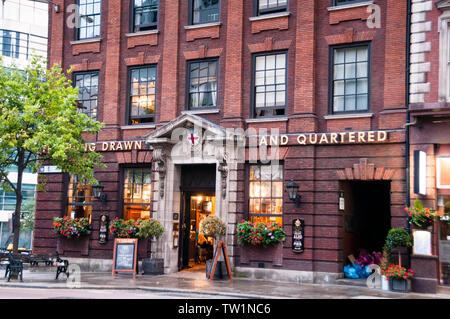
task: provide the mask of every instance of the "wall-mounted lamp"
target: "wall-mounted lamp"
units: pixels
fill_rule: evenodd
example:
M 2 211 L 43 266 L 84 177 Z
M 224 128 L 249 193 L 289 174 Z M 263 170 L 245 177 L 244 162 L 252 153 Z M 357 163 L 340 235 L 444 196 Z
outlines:
M 60 6 L 58 4 L 54 4 L 54 9 L 55 13 L 59 13 L 60 11 Z
M 297 207 L 301 206 L 300 205 L 301 199 L 301 195 L 298 194 L 299 185 L 294 182 L 292 178 L 291 180 L 286 186 L 289 198 L 290 199 L 293 201 L 295 201 Z
M 101 203 L 105 203 L 107 199 L 107 194 L 103 193 L 104 186 L 100 185 L 93 185 L 92 188 L 94 198 L 99 199 L 103 202 Z

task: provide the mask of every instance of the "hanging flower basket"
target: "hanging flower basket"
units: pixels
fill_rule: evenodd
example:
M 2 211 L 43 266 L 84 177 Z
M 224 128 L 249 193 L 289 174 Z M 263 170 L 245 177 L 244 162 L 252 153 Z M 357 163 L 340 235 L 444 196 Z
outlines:
M 423 206 L 420 200 L 416 200 L 414 203 L 414 207 L 405 207 L 405 211 L 408 215 L 409 219 L 409 223 L 414 225 L 422 229 L 425 229 L 431 226 L 436 216 L 436 212 L 435 212 L 430 209 Z

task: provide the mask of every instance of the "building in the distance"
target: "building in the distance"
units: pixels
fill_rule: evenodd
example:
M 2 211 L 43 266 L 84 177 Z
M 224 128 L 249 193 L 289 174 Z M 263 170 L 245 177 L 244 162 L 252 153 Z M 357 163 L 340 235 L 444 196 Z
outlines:
M 330 282 L 342 277 L 349 255 L 358 256 L 360 250 L 381 251 L 388 229 L 406 226 L 406 105 L 407 1 L 389 0 L 360 1 L 356 0 L 198 1 L 158 0 L 54 0 L 59 10 L 49 7 L 49 64 L 61 63 L 64 69 L 74 68 L 71 78 L 80 91 L 79 110 L 105 123 L 101 133 L 87 137 L 87 148 L 100 151 L 107 166 L 94 172 L 106 195 L 104 201 L 94 198 L 91 185 L 85 185 L 75 177 L 48 170 L 46 192 L 38 192 L 34 249 L 38 253 L 59 251 L 77 262 L 95 268 L 112 266 L 113 242 L 111 233 L 105 245 L 99 242 L 100 215 L 130 219 L 154 217 L 163 223 L 166 232 L 156 244 L 157 256 L 164 259 L 165 273 L 176 272 L 208 257 L 208 246 L 198 234 L 199 222 L 212 213 L 227 223 L 226 243 L 234 271 L 245 275 L 300 282 Z M 286 240 L 274 247 L 255 249 L 237 244 L 236 225 L 243 220 L 279 222 L 287 233 Z M 93 232 L 75 242 L 63 239 L 51 231 L 53 217 L 89 217 Z M 270 146 L 269 155 L 255 154 L 249 146 L 241 154 L 244 161 L 236 161 L 235 145 L 226 149 L 226 143 L 239 143 L 239 134 L 230 134 L 229 128 L 246 129 L 259 146 Z M 139 258 L 149 257 L 151 241 L 139 240 Z M 297 184 L 300 201 L 290 199 L 287 189 Z M 279 163 L 266 162 L 273 157 L 277 146 Z M 74 23 L 74 4 L 78 4 L 78 23 Z M 304 229 L 297 232 L 296 219 L 304 222 Z M 181 135 L 184 144 L 176 143 Z
M 14 67 L 22 69 L 31 61 L 33 53 L 46 59 L 47 55 L 48 13 L 48 3 L 44 1 L 20 0 L 2 0 L 0 3 L 0 54 L 2 58 L 2 64 L 7 67 Z M 0 248 L 7 248 L 12 242 L 12 216 L 14 212 L 16 203 L 16 197 L 14 193 L 0 189 Z M 35 198 L 35 190 L 37 182 L 37 175 L 28 170 L 24 175 L 23 188 L 24 204 L 23 209 L 33 209 Z M 21 248 L 31 249 L 32 241 L 32 235 L 30 231 L 22 231 L 20 235 L 19 246 Z M 13 182 L 17 179 L 16 174 L 17 169 L 11 166 L 9 176 Z
M 420 289 L 424 291 L 436 291 L 437 286 L 448 287 L 450 283 L 450 103 L 450 44 L 449 40 L 450 32 L 450 1 L 445 0 L 423 1 L 413 1 L 411 13 L 410 82 L 409 98 L 410 102 L 409 112 L 410 116 L 410 190 L 411 206 L 416 199 L 420 199 L 424 205 L 439 212 L 439 216 L 432 229 L 432 249 L 427 252 L 412 253 L 412 267 L 418 268 L 420 280 L 416 281 Z

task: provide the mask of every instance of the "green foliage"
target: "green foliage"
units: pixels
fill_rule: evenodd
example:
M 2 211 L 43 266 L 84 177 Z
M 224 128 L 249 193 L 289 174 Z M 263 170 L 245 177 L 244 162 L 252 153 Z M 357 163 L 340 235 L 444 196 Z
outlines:
M 17 166 L 19 171 L 29 168 L 36 173 L 44 161 L 49 161 L 64 171 L 84 177 L 95 184 L 92 168 L 96 166 L 104 166 L 100 161 L 102 156 L 96 152 L 85 152 L 85 141 L 82 136 L 83 133 L 97 133 L 104 125 L 77 111 L 76 101 L 78 97 L 78 89 L 72 85 L 58 65 L 53 66 L 50 70 L 46 70 L 46 64 L 42 59 L 35 57 L 23 72 L 13 68 L 2 67 L 0 63 L 0 182 L 11 184 L 7 178 L 6 169 L 13 165 Z
M 32 231 L 34 230 L 35 212 L 35 201 L 34 199 L 32 200 L 28 200 L 23 203 L 21 209 L 23 213 L 23 220 L 21 223 L 21 230 L 25 230 Z
M 90 234 L 90 226 L 88 218 L 77 218 L 73 219 L 66 216 L 62 218 L 55 218 L 52 227 L 52 231 L 68 239 L 77 239 L 81 236 L 85 236 Z
M 387 245 L 385 244 L 383 247 L 382 255 L 383 254 L 379 267 L 380 265 L 381 270 L 387 270 L 392 263 L 393 262 L 392 259 L 391 251 Z
M 222 235 L 222 236 L 226 234 L 226 224 L 218 217 L 214 215 L 208 215 L 206 218 L 201 221 L 199 226 L 200 230 L 201 233 L 205 236 L 210 236 L 214 238 L 215 238 L 220 235 Z
M 423 210 L 424 208 L 424 207 L 421 201 L 419 200 L 421 199 L 416 199 L 414 202 L 414 206 L 416 209 Z
M 390 230 L 389 230 L 388 234 L 386 238 L 386 246 L 391 250 L 394 248 L 408 247 L 412 246 L 412 243 L 411 238 L 409 234 L 405 229 L 401 228 L 394 228 Z
M 410 224 L 413 224 L 420 228 L 425 228 L 432 225 L 433 222 L 437 214 L 436 212 L 428 208 L 425 208 L 419 199 L 416 199 L 414 203 L 414 207 L 408 208 L 410 207 L 405 207 L 405 210 L 408 215 Z
M 111 221 L 110 226 L 110 231 L 116 239 L 117 238 L 138 238 L 139 230 L 139 225 L 141 221 L 139 218 L 137 221 L 133 220 L 134 219 L 126 220 L 120 219 L 117 217 Z
M 158 220 L 151 218 L 144 220 L 139 224 L 139 230 L 138 234 L 139 238 L 153 238 L 157 239 L 161 237 L 164 231 L 164 228 Z
M 254 246 L 261 246 L 265 247 L 271 244 L 273 245 L 277 244 L 283 240 L 286 235 L 283 229 L 275 222 L 270 224 L 266 224 L 262 222 L 256 223 L 254 224 L 248 221 L 242 220 L 242 222 L 237 225 L 238 245 L 244 245 L 246 244 Z

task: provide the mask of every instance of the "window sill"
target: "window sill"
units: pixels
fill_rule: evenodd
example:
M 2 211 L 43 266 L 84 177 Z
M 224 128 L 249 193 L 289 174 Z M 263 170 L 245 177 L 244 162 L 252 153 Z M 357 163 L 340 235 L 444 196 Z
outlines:
M 276 13 L 268 14 L 252 17 L 249 18 L 249 21 L 255 21 L 271 19 L 283 17 L 286 17 L 290 15 L 290 12 L 284 12 L 280 13 Z
M 196 110 L 187 110 L 180 112 L 183 114 L 191 114 L 195 115 L 208 114 L 216 114 L 220 113 L 220 109 L 216 108 L 214 109 Z
M 94 38 L 92 39 L 85 39 L 81 40 L 71 41 L 70 42 L 71 45 L 75 45 L 88 43 L 92 43 L 101 42 L 101 38 Z
M 217 26 L 221 26 L 221 22 L 214 22 L 210 23 L 205 23 L 201 24 L 191 25 L 184 26 L 184 29 L 187 30 L 198 29 L 212 27 Z
M 345 119 L 364 118 L 369 118 L 373 117 L 373 113 L 360 113 L 362 114 L 356 113 L 352 113 L 354 114 L 344 114 L 332 115 L 328 115 L 324 116 L 324 120 Z
M 140 125 L 129 125 L 121 126 L 121 129 L 124 130 L 141 129 L 151 129 L 156 128 L 156 125 L 154 124 L 150 124 L 144 125 L 146 124 L 142 124 Z
M 262 118 L 246 119 L 245 122 L 248 123 L 258 123 L 275 122 L 286 122 L 288 121 L 288 117 L 273 117 L 269 118 Z
M 142 31 L 130 33 L 126 33 L 125 36 L 128 37 L 132 37 L 143 36 L 147 35 L 158 34 L 159 32 L 159 30 L 157 29 L 154 30 Z
M 328 11 L 336 11 L 348 9 L 360 7 L 367 6 L 373 4 L 373 0 L 368 1 L 362 2 L 350 4 L 345 5 L 333 6 L 327 8 Z

